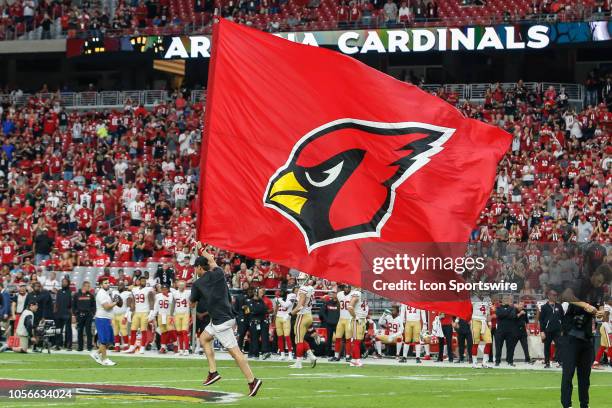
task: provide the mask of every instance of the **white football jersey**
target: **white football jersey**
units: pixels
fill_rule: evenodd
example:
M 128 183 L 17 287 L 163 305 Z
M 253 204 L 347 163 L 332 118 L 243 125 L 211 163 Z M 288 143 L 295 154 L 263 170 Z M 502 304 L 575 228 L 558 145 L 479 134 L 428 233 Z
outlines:
M 417 321 L 425 321 L 425 311 L 415 308 L 411 306 L 402 304 L 401 306 L 400 313 L 403 317 L 404 321 L 408 321 L 412 322 Z
M 357 290 L 353 290 L 351 293 L 351 298 L 357 298 L 357 301 L 355 305 L 355 314 L 357 319 L 363 319 L 367 317 L 369 313 L 369 307 L 361 292 Z
M 609 312 L 608 323 L 612 324 L 612 306 L 605 304 L 604 307 L 604 312 Z
M 313 286 L 304 285 L 299 288 L 299 294 L 303 294 L 305 296 L 305 300 L 303 308 L 296 313 L 300 315 L 308 314 L 312 313 L 312 308 L 314 301 L 314 293 L 315 291 Z
M 113 309 L 113 313 L 117 315 L 121 314 L 125 314 L 127 311 L 127 306 L 128 300 L 132 295 L 132 294 L 129 290 L 125 290 L 121 293 L 116 290 L 112 291 L 111 297 L 115 298 L 115 295 L 119 295 L 122 299 L 123 303 L 122 307 L 115 306 Z
M 155 301 L 154 310 L 156 315 L 159 314 L 170 315 L 171 308 L 174 301 L 174 297 L 173 297 L 172 293 L 168 292 L 167 296 L 162 293 L 155 294 Z
M 345 294 L 344 290 L 339 292 L 337 293 L 337 297 L 340 309 L 340 316 L 339 314 L 340 319 L 352 319 L 352 317 L 348 309 L 352 296 L 353 292 L 348 293 L 350 294 Z
M 285 319 L 289 318 L 289 314 L 293 307 L 294 303 L 294 298 L 293 296 L 293 300 L 288 296 L 286 300 L 281 298 L 277 298 L 275 299 L 275 303 L 277 307 L 277 311 L 276 313 L 277 317 L 284 319 Z
M 491 305 L 491 301 L 487 298 L 482 299 L 474 298 L 472 301 L 472 320 L 476 320 L 487 321 L 490 315 Z
M 150 310 L 150 306 L 148 298 L 149 294 L 153 291 L 153 288 L 147 286 L 143 288 L 139 287 L 133 287 L 132 292 L 134 299 L 135 308 L 135 312 L 144 312 L 148 313 Z
M 190 308 L 190 304 L 189 300 L 190 296 L 190 290 L 186 289 L 182 292 L 178 290 L 173 289 L 171 292 L 173 296 L 175 303 L 175 308 L 174 313 L 177 314 L 189 313 Z
M 389 334 L 392 335 L 396 334 L 403 333 L 404 328 L 403 319 L 400 313 L 399 315 L 394 318 L 390 315 L 383 316 L 379 322 L 380 326 L 385 326 L 386 330 L 388 330 Z M 384 321 L 383 319 L 384 316 Z

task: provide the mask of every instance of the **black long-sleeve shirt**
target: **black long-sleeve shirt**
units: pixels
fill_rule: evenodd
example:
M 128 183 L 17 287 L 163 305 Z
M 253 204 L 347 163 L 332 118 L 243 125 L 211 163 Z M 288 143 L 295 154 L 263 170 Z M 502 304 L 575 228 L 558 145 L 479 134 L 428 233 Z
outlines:
M 35 324 L 42 319 L 53 319 L 53 302 L 49 292 L 45 290 L 41 290 L 40 292 L 31 292 L 26 296 L 25 303 L 27 305 L 33 302 L 38 303 L 38 311 L 34 314 L 35 318 Z
M 564 313 L 562 307 L 560 303 L 555 303 L 553 304 L 547 303 L 541 306 L 539 318 L 540 330 L 544 332 L 556 332 L 561 331 L 562 320 Z
M 70 317 L 72 313 L 72 295 L 71 291 L 69 287 L 65 287 L 58 291 L 56 295 L 55 306 L 55 317 L 64 319 Z
M 95 314 L 96 308 L 95 298 L 91 292 L 87 292 L 83 293 L 81 289 L 74 294 L 72 303 L 73 307 L 73 312 L 75 315 L 80 314 Z
M 264 319 L 268 311 L 267 307 L 262 299 L 255 300 L 250 298 L 247 302 L 250 312 L 249 316 L 252 321 L 258 320 L 260 321 Z
M 497 326 L 497 332 L 515 332 L 516 328 L 517 314 L 517 309 L 512 305 L 501 305 L 496 308 Z
M 333 299 L 328 299 L 322 306 L 319 313 L 319 317 L 322 323 L 329 325 L 336 325 L 339 320 L 339 313 L 340 315 L 339 306 L 337 300 Z

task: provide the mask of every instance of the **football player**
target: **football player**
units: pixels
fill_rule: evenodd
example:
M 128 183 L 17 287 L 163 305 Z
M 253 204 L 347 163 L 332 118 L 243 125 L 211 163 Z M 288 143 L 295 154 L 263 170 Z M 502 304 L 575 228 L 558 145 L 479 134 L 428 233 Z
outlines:
M 285 360 L 285 345 L 287 349 L 287 358 L 291 358 L 290 355 L 293 351 L 292 343 L 290 338 L 291 332 L 291 321 L 290 312 L 293 308 L 297 297 L 295 293 L 285 293 L 274 299 L 274 306 L 275 326 L 277 337 L 279 351 L 281 360 Z
M 130 346 L 127 353 L 135 353 L 137 346 L 140 354 L 144 354 L 145 348 L 152 336 L 151 332 L 148 329 L 148 316 L 153 307 L 155 297 L 153 288 L 147 286 L 147 277 L 141 276 L 138 281 L 137 285 L 132 290 L 133 300 L 131 314 L 130 341 Z M 137 344 L 137 331 L 140 330 L 141 336 L 140 344 Z
M 302 360 L 305 353 L 309 360 L 313 369 L 316 365 L 317 360 L 312 351 L 304 340 L 306 332 L 313 322 L 312 315 L 312 307 L 314 300 L 314 289 L 312 280 L 308 279 L 303 286 L 299 287 L 297 305 L 290 314 L 297 316 L 294 328 L 296 347 L 296 362 L 289 367 L 302 369 Z
M 369 307 L 361 292 L 358 288 L 354 288 L 350 295 L 351 296 L 348 310 L 351 315 L 353 324 L 352 331 L 352 358 L 350 362 L 350 366 L 357 367 L 361 367 L 363 364 L 361 360 L 361 344 L 364 338 L 366 326 L 366 321 L 369 311 Z
M 421 353 L 421 341 L 420 343 L 421 331 L 423 326 L 427 327 L 426 320 L 426 314 L 424 310 L 417 309 L 402 303 L 400 311 L 404 324 L 404 334 L 403 355 L 398 362 L 405 363 L 407 360 L 409 348 L 411 345 L 414 348 L 416 357 L 416 363 L 421 363 L 420 357 Z
M 174 312 L 174 298 L 170 290 L 169 284 L 163 284 L 161 287 L 161 292 L 156 294 L 155 297 L 154 309 L 149 314 L 148 319 L 150 322 L 156 320 L 161 336 L 159 353 L 164 354 L 167 352 L 168 334 L 173 328 L 174 320 L 173 316 Z
M 431 335 L 427 329 L 427 325 L 424 326 L 420 334 L 420 341 L 422 346 L 423 344 L 424 351 L 424 355 L 423 360 L 431 360 L 430 343 L 431 345 Z
M 188 333 L 190 318 L 190 310 L 189 299 L 191 291 L 186 288 L 186 282 L 183 280 L 179 280 L 177 284 L 177 289 L 171 291 L 173 295 L 175 303 L 174 314 L 174 326 L 177 332 L 178 342 L 178 353 L 185 356 L 189 355 L 189 331 Z
M 119 353 L 122 342 L 125 350 L 127 350 L 129 341 L 128 340 L 128 315 L 127 317 L 128 312 L 133 306 L 133 300 L 131 291 L 127 290 L 124 280 L 119 280 L 117 290 L 113 291 L 112 296 L 113 298 L 118 295 L 122 300 L 122 305 L 121 307 L 117 305 L 113 308 L 113 313 L 112 326 L 114 335 L 114 341 L 115 345 L 114 350 Z
M 612 336 L 612 297 L 608 296 L 603 307 L 603 317 L 600 329 L 600 346 L 594 361 L 593 366 L 594 369 L 600 369 L 600 361 L 604 352 L 607 352 L 608 362 L 612 367 L 612 344 L 611 340 Z
M 342 340 L 345 339 L 345 353 L 347 361 L 350 361 L 351 349 L 351 344 L 353 320 L 353 316 L 348 310 L 352 297 L 351 285 L 344 285 L 343 290 L 337 293 L 337 298 L 340 309 L 340 313 L 338 322 L 336 326 L 335 335 L 334 357 L 331 358 L 330 361 L 339 361 L 340 353 L 342 346 Z
M 479 351 L 483 354 L 482 367 L 487 368 L 491 367 L 488 365 L 489 356 L 492 350 L 491 319 L 490 313 L 492 305 L 491 299 L 479 293 L 472 298 L 472 308 L 473 312 L 472 317 L 472 327 L 473 345 L 471 350 L 474 368 L 478 368 L 477 358 Z
M 386 329 L 385 332 L 389 334 L 380 334 L 375 337 L 378 357 L 382 356 L 382 344 L 391 345 L 396 344 L 396 358 L 399 359 L 402 341 L 402 337 L 404 330 L 404 325 L 402 316 L 400 316 L 400 309 L 398 305 L 393 305 L 390 316 L 388 313 L 383 314 L 379 320 L 379 326 Z

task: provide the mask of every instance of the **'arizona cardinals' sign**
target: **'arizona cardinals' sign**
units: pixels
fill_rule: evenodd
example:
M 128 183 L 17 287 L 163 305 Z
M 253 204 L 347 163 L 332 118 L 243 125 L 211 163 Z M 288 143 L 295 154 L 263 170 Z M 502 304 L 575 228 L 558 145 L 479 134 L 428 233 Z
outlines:
M 301 138 L 292 150 L 286 164 L 278 170 L 270 180 L 264 196 L 264 205 L 275 209 L 297 226 L 303 235 L 309 252 L 321 246 L 359 238 L 379 237 L 383 226 L 392 214 L 396 189 L 411 175 L 428 162 L 432 156 L 442 151 L 443 146 L 455 130 L 421 123 L 382 123 L 353 119 L 339 119 L 318 127 Z M 352 203 L 362 206 L 361 211 L 348 217 L 344 208 Z M 355 197 L 362 197 L 357 204 Z
M 417 242 L 466 242 L 492 189 L 497 163 L 509 146 L 511 137 L 502 130 L 465 117 L 454 107 L 412 85 L 398 81 L 351 58 L 329 50 L 295 43 L 223 20 L 215 25 L 202 147 L 198 224 L 198 240 L 255 258 L 262 258 L 330 280 L 359 286 L 365 283 L 364 258 L 372 253 L 373 244 Z M 419 306 L 465 316 L 470 312 L 466 296 L 451 293 L 443 299 L 432 295 L 418 298 Z M 397 299 L 407 303 L 415 301 L 414 292 L 400 292 Z M 435 276 L 438 281 L 446 279 L 443 273 Z

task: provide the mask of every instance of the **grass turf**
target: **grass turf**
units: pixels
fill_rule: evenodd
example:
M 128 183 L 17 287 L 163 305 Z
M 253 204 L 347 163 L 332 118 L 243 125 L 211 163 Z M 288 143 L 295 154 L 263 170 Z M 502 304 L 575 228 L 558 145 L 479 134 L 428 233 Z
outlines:
M 480 369 L 446 367 L 416 366 L 412 360 L 407 365 L 367 365 L 361 368 L 352 368 L 345 364 L 319 364 L 314 370 L 309 367 L 299 370 L 289 369 L 286 361 L 250 362 L 255 374 L 265 382 L 256 398 L 246 397 L 247 384 L 232 361 L 219 361 L 218 366 L 223 378 L 207 390 L 242 394 L 228 405 L 244 407 L 293 408 L 347 406 L 353 408 L 380 406 L 387 408 L 396 407 L 497 407 L 559 407 L 560 372 L 548 372 L 528 370 Z M 21 355 L 6 353 L 0 355 L 0 379 L 23 379 L 62 382 L 115 384 L 141 386 L 155 386 L 203 390 L 201 382 L 207 371 L 207 363 L 202 360 L 173 358 L 173 359 L 125 357 L 111 357 L 119 364 L 114 367 L 104 367 L 97 365 L 86 355 L 35 354 Z M 49 401 L 0 399 L 0 406 L 7 408 L 24 406 L 109 407 L 119 405 L 141 405 L 145 402 L 152 407 L 175 407 L 178 403 L 152 399 L 136 401 L 118 396 L 107 399 L 93 399 L 80 396 L 71 401 Z M 591 407 L 612 407 L 612 377 L 611 373 L 593 372 L 591 379 Z M 573 399 L 577 407 L 577 389 Z

